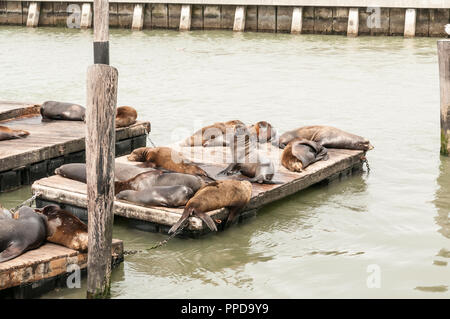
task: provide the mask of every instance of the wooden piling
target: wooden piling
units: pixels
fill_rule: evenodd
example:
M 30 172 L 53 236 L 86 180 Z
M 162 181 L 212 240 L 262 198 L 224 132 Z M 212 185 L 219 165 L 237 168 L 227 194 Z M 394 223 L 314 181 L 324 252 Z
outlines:
M 179 29 L 181 31 L 189 31 L 191 27 L 191 17 L 192 17 L 191 13 L 192 9 L 192 5 L 187 4 L 183 4 L 181 8 L 180 20 Z
M 145 4 L 135 4 L 133 13 L 132 26 L 132 30 L 138 30 L 138 31 L 143 29 L 144 19 L 144 8 Z
M 301 7 L 295 7 L 293 10 L 292 16 L 291 33 L 294 34 L 300 34 L 302 31 L 303 10 L 303 8 Z
M 91 3 L 83 3 L 82 7 L 81 16 L 80 28 L 82 29 L 86 29 L 91 28 L 92 24 L 92 8 Z
M 358 36 L 359 22 L 359 9 L 357 8 L 350 8 L 349 10 L 348 21 L 347 36 L 351 37 L 355 37 Z
M 109 65 L 109 5 L 108 0 L 94 0 L 94 65 L 90 66 L 87 73 L 86 151 L 87 198 L 88 220 L 88 265 L 87 298 L 108 298 L 110 294 L 111 260 L 110 254 L 112 241 L 114 190 L 114 165 L 115 143 L 115 120 L 117 97 L 118 71 Z
M 404 33 L 404 37 L 415 37 L 416 21 L 416 9 L 406 9 L 405 12 L 405 18 Z
M 440 94 L 441 124 L 441 148 L 440 150 L 442 155 L 449 156 L 450 150 L 449 137 L 450 139 L 450 40 L 439 40 L 437 44 L 438 50 L 439 71 L 440 85 Z
M 27 22 L 26 26 L 29 27 L 37 27 L 39 22 L 40 8 L 40 2 L 31 2 L 29 6 L 28 14 L 27 18 Z
M 245 30 L 246 6 L 236 6 L 235 13 L 235 15 L 233 27 L 233 31 L 240 32 L 246 31 Z

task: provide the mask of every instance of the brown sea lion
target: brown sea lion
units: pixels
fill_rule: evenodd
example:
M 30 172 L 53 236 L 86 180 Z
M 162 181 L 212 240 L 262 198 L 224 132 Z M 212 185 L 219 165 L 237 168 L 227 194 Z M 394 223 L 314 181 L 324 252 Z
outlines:
M 222 171 L 217 174 L 220 175 L 231 175 L 239 173 L 251 178 L 249 181 L 253 182 L 270 184 L 279 183 L 272 181 L 272 179 L 275 173 L 275 167 L 271 159 L 263 155 L 258 151 L 257 146 L 258 140 L 256 134 L 252 134 L 249 128 L 244 125 L 236 126 L 236 130 L 233 139 L 231 153 L 232 151 L 232 163 Z
M 88 247 L 88 230 L 87 225 L 74 215 L 62 209 L 57 205 L 49 205 L 35 211 L 43 214 L 48 219 L 48 228 L 47 241 L 54 243 L 59 244 L 71 249 L 83 252 L 87 251 Z
M 21 138 L 24 138 L 31 134 L 30 133 L 26 131 L 22 130 L 18 130 L 9 128 L 5 126 L 0 126 L 0 141 L 5 140 Z
M 367 139 L 344 131 L 334 127 L 328 126 L 305 126 L 282 134 L 279 140 L 279 144 L 280 148 L 284 148 L 291 140 L 297 138 L 309 140 L 320 143 L 323 147 L 345 149 L 362 150 L 366 151 L 374 148 Z
M 85 120 L 85 114 L 86 110 L 83 106 L 76 104 L 63 102 L 51 101 L 45 101 L 40 108 L 40 112 L 43 119 L 60 120 L 83 121 Z
M 206 184 L 199 176 L 188 174 L 172 172 L 164 172 L 158 170 L 152 171 L 141 173 L 130 179 L 125 181 L 115 181 L 115 195 L 125 190 L 144 191 L 156 186 L 171 186 L 182 185 L 188 187 L 193 190 L 194 193 Z
M 127 190 L 122 191 L 115 196 L 119 200 L 125 200 L 127 201 L 145 205 L 152 206 L 177 207 L 185 205 L 189 199 L 193 196 L 194 192 L 191 188 L 181 185 L 177 185 L 173 186 L 154 186 L 141 191 Z
M 265 121 L 260 121 L 248 127 L 250 132 L 256 134 L 257 141 L 260 143 L 264 143 L 269 142 L 278 143 L 277 139 L 278 135 L 276 129 L 269 123 Z
M 202 219 L 212 231 L 217 231 L 217 228 L 214 222 L 207 212 L 225 207 L 229 209 L 229 213 L 226 224 L 226 227 L 235 220 L 238 212 L 242 210 L 247 204 L 250 201 L 252 193 L 252 186 L 250 182 L 246 181 L 228 180 L 211 182 L 199 190 L 187 203 L 181 217 L 175 225 L 169 230 L 169 234 L 173 233 L 186 222 L 189 216 L 194 215 Z
M 232 132 L 236 125 L 244 125 L 244 123 L 239 120 L 232 120 L 225 122 L 217 122 L 211 125 L 204 127 L 196 132 L 191 136 L 181 143 L 181 146 L 227 146 L 228 144 L 226 136 L 228 130 Z
M 65 164 L 61 166 L 55 170 L 55 174 L 59 175 L 63 177 L 78 181 L 86 184 L 86 163 L 72 163 L 70 164 Z M 125 181 L 134 177 L 144 172 L 155 170 L 151 168 L 143 168 L 115 162 L 115 181 Z
M 135 150 L 126 158 L 131 161 L 144 162 L 146 167 L 161 168 L 174 172 L 203 176 L 204 176 L 214 180 L 214 178 L 210 177 L 208 173 L 196 165 L 184 158 L 182 154 L 168 147 L 156 147 L 152 148 L 148 147 L 143 147 Z
M 2 219 L 0 222 L 0 263 L 10 260 L 20 255 L 29 250 L 37 248 L 43 244 L 47 236 L 47 218 L 44 216 L 35 212 L 32 208 L 24 206 L 19 209 L 15 215 L 15 218 Z
M 322 160 L 327 160 L 328 156 L 327 149 L 315 142 L 307 140 L 301 139 L 293 139 L 284 149 L 281 158 L 281 164 L 286 168 L 291 171 L 300 172 L 304 169 L 309 165 L 317 161 Z
M 135 123 L 137 118 L 137 111 L 133 108 L 129 106 L 121 106 L 117 108 L 116 113 L 115 123 L 116 127 L 126 127 L 131 125 Z

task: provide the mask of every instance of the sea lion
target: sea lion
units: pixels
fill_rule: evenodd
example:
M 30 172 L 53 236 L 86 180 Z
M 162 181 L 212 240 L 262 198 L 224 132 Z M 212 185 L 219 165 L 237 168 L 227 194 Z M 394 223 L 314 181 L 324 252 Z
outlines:
M 299 128 L 282 134 L 279 140 L 279 144 L 280 148 L 284 148 L 289 142 L 295 138 L 299 138 L 313 141 L 319 143 L 323 146 L 329 148 L 351 149 L 356 150 L 362 150 L 367 151 L 373 149 L 373 148 L 368 139 L 352 134 L 331 126 L 320 126 L 308 126 Z
M 212 231 L 217 231 L 217 227 L 211 217 L 206 212 L 226 207 L 230 210 L 225 227 L 234 221 L 239 211 L 250 201 L 252 193 L 252 186 L 250 182 L 246 181 L 228 180 L 211 182 L 199 190 L 187 203 L 181 217 L 177 222 L 169 231 L 169 234 L 176 232 L 187 220 L 189 216 L 194 215 L 202 219 Z
M 231 132 L 230 134 L 234 133 L 234 129 L 236 125 L 244 125 L 243 121 L 237 120 L 232 120 L 225 122 L 217 122 L 211 125 L 204 127 L 196 132 L 191 136 L 181 143 L 181 146 L 228 146 L 228 141 L 226 136 L 229 130 Z
M 88 247 L 88 230 L 87 225 L 74 215 L 62 209 L 57 205 L 48 205 L 40 209 L 36 209 L 36 211 L 46 216 L 48 227 L 47 241 L 54 243 L 59 244 L 71 249 L 83 252 L 87 251 Z
M 189 199 L 193 196 L 194 192 L 191 188 L 181 185 L 176 185 L 174 186 L 154 186 L 141 191 L 125 190 L 116 195 L 116 198 L 120 200 L 124 200 L 145 205 L 152 206 L 177 207 L 185 205 Z
M 15 215 L 15 218 L 6 219 L 2 219 L 0 223 L 0 263 L 10 260 L 22 254 L 26 251 L 37 248 L 44 242 L 47 236 L 47 218 L 43 215 L 37 213 L 30 207 L 22 206 Z
M 26 131 L 22 130 L 18 130 L 9 128 L 5 126 L 0 126 L 0 141 L 5 140 L 13 139 L 24 138 L 31 134 L 30 133 Z
M 214 180 L 210 175 L 198 166 L 185 159 L 182 154 L 168 147 L 156 147 L 152 148 L 148 147 L 142 147 L 134 150 L 127 158 L 131 161 L 144 162 L 146 167 L 157 168 L 162 168 L 174 172 L 203 176 L 204 176 Z
M 86 111 L 84 107 L 80 105 L 71 103 L 52 101 L 45 101 L 40 108 L 40 112 L 43 119 L 60 120 L 83 121 L 85 120 L 85 113 Z
M 248 127 L 251 133 L 256 135 L 257 141 L 260 143 L 265 143 L 269 142 L 276 143 L 278 146 L 277 142 L 278 136 L 277 130 L 269 123 L 265 121 L 260 121 Z
M 137 118 L 137 111 L 133 108 L 129 106 L 121 106 L 117 108 L 116 113 L 115 123 L 116 127 L 126 127 L 131 125 L 135 123 Z
M 222 171 L 217 174 L 220 175 L 232 175 L 240 172 L 245 176 L 250 177 L 249 181 L 252 182 L 272 184 L 279 182 L 271 181 L 275 173 L 275 167 L 272 160 L 266 156 L 263 155 L 258 151 L 257 146 L 258 139 L 256 134 L 251 133 L 248 127 L 242 125 L 236 127 L 231 151 L 233 156 L 232 163 Z
M 313 163 L 320 160 L 327 160 L 329 156 L 328 157 L 327 149 L 321 145 L 315 142 L 307 140 L 301 139 L 293 139 L 284 149 L 281 158 L 281 164 L 289 170 L 296 172 L 300 172 L 308 166 Z
M 13 215 L 8 209 L 4 208 L 0 203 L 0 219 L 9 219 L 13 218 Z
M 153 187 L 158 186 L 171 186 L 182 185 L 188 187 L 193 190 L 194 193 L 206 184 L 201 177 L 195 175 L 172 172 L 164 172 L 158 170 L 152 171 L 141 173 L 130 179 L 125 181 L 115 181 L 115 194 L 117 194 L 124 190 L 144 191 Z
M 63 177 L 78 181 L 86 184 L 86 163 L 72 163 L 70 164 L 65 164 L 61 166 L 55 170 L 55 174 L 59 175 Z M 154 170 L 151 168 L 143 168 L 115 162 L 115 181 L 125 181 L 134 177 L 141 173 Z

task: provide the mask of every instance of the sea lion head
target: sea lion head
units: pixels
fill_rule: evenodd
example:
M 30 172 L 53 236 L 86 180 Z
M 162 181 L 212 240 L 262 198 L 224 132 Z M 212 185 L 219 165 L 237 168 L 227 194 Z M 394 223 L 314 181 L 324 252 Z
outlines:
M 130 161 L 142 162 L 154 160 L 153 159 L 155 155 L 156 151 L 156 148 L 142 147 L 133 151 L 127 158 Z
M 362 141 L 360 141 L 356 142 L 356 149 L 361 150 L 367 151 L 370 150 L 374 149 L 374 147 L 370 142 L 370 141 L 366 139 L 362 139 Z
M 282 149 L 283 149 L 287 146 L 289 142 L 295 138 L 297 137 L 293 134 L 289 132 L 285 132 L 279 139 L 279 141 L 278 146 Z
M 116 198 L 119 200 L 123 200 L 133 202 L 134 200 L 136 191 L 132 190 L 124 190 L 122 191 L 116 195 Z
M 259 143 L 265 143 L 271 141 L 273 141 L 277 136 L 277 132 L 276 130 L 269 122 L 265 121 L 260 121 L 255 124 L 251 127 L 256 131 L 257 138 Z

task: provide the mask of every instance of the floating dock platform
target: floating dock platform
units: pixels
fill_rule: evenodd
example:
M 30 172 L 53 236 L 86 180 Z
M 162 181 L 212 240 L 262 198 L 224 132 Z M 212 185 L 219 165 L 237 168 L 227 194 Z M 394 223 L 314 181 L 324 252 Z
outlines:
M 300 173 L 296 173 L 289 171 L 280 165 L 281 150 L 270 145 L 268 154 L 273 160 L 278 169 L 273 179 L 283 184 L 253 184 L 253 192 L 251 200 L 240 216 L 239 221 L 256 215 L 256 209 L 274 201 L 279 200 L 317 183 L 338 178 L 343 175 L 349 175 L 356 171 L 362 171 L 362 161 L 365 155 L 363 151 L 335 149 L 329 149 L 329 159 L 325 161 L 320 161 L 313 164 Z M 87 219 L 86 207 L 87 203 L 86 184 L 55 175 L 35 182 L 32 186 L 32 193 L 41 193 L 36 201 L 38 208 L 52 203 L 55 203 L 85 220 Z M 144 230 L 156 232 L 167 233 L 171 226 L 175 224 L 181 216 L 183 208 L 150 207 L 124 201 L 115 200 L 114 211 L 115 215 L 130 219 L 133 224 Z M 182 147 L 178 149 L 187 157 L 213 176 L 226 167 L 225 160 L 229 155 L 227 148 L 219 147 Z M 194 238 L 209 232 L 208 228 L 198 217 L 190 217 L 188 226 L 184 230 L 182 235 Z M 222 221 L 226 220 L 228 213 L 227 208 L 208 212 L 214 220 L 220 221 L 217 229 L 221 230 Z M 135 162 L 129 162 L 124 155 L 115 161 L 132 165 L 142 164 Z M 217 179 L 225 179 L 234 177 L 221 177 Z
M 78 121 L 42 121 L 39 111 L 39 105 L 30 103 L 4 102 L 0 101 L 0 124 L 15 129 L 21 129 L 31 132 L 28 137 L 21 139 L 6 140 L 0 142 L 0 192 L 12 190 L 24 185 L 29 185 L 41 178 L 53 175 L 55 169 L 64 164 L 70 163 L 85 162 L 85 123 Z M 135 149 L 146 145 L 147 135 L 150 131 L 150 122 L 138 122 L 128 127 L 116 129 L 116 157 L 128 154 Z
M 74 273 L 75 269 L 80 269 L 80 275 L 86 274 L 87 264 L 87 253 L 83 253 L 58 245 L 50 243 L 46 243 L 37 249 L 31 250 L 9 261 L 0 264 L 0 298 L 11 298 L 18 299 L 35 297 L 58 287 L 66 287 L 67 278 Z M 114 267 L 121 263 L 124 259 L 123 241 L 114 239 L 112 245 L 112 266 Z

